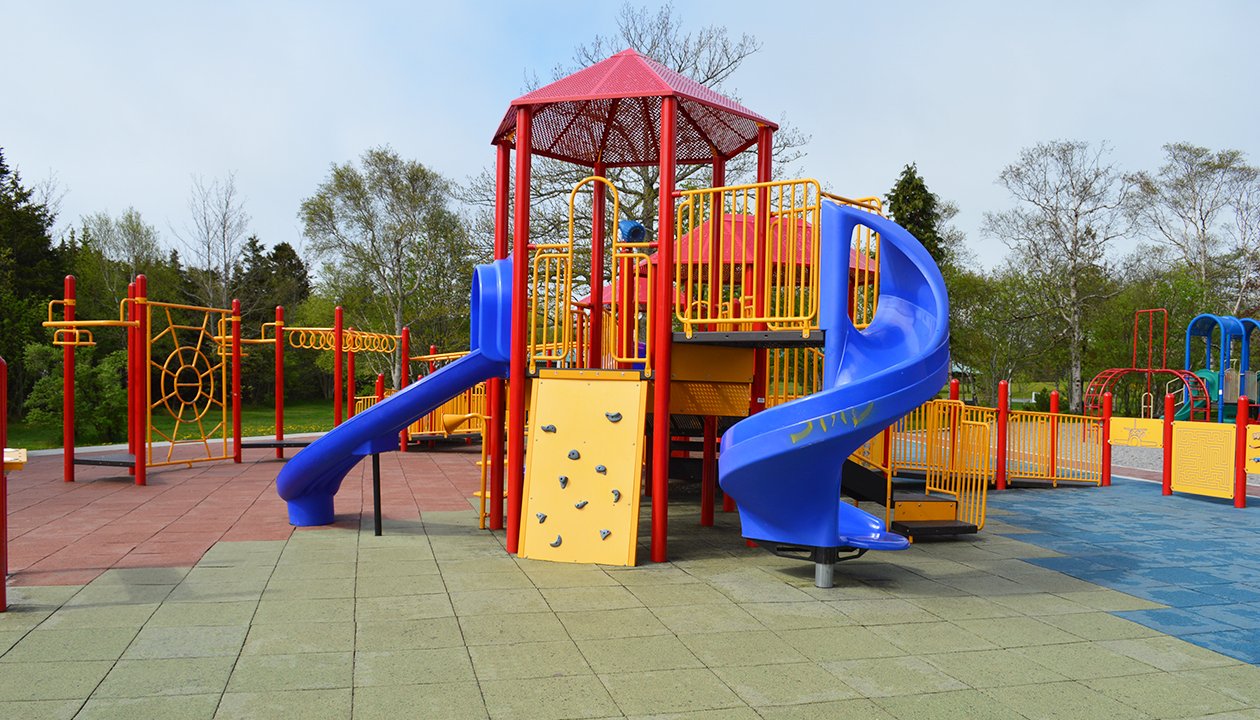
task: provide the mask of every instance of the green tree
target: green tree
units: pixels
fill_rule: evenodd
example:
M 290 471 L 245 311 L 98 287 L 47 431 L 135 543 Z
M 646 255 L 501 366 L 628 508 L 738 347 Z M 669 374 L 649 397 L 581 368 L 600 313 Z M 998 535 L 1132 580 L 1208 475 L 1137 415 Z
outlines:
M 450 181 L 417 161 L 405 160 L 388 146 L 367 150 L 357 164 L 332 165 L 328 178 L 301 205 L 300 216 L 313 251 L 324 262 L 323 275 L 330 294 L 341 298 L 356 316 L 351 321 L 360 328 L 383 330 L 396 335 L 409 325 L 416 340 L 448 347 L 466 347 L 473 251 L 466 228 L 454 208 Z M 395 388 L 400 380 L 401 366 L 396 352 L 390 368 Z
M 1012 252 L 1011 260 L 1029 280 L 1031 306 L 1056 334 L 1056 342 L 1066 349 L 1070 409 L 1078 412 L 1082 406 L 1082 373 L 1090 311 L 1113 292 L 1107 254 L 1114 239 L 1126 231 L 1123 210 L 1129 188 L 1123 175 L 1106 161 L 1107 145 L 1093 147 L 1081 141 L 1052 141 L 1023 149 L 1018 160 L 1004 168 L 996 181 L 1008 191 L 1017 205 L 1003 212 L 985 214 L 983 231 L 1005 243 Z
M 44 330 L 39 324 L 45 317 L 47 301 L 61 296 L 62 279 L 66 272 L 66 247 L 54 246 L 50 233 L 55 217 L 48 207 L 36 200 L 33 190 L 24 185 L 17 171 L 9 168 L 0 147 L 0 309 L 0 353 L 9 363 L 9 415 L 18 418 L 32 380 L 24 362 L 24 348 L 28 343 L 44 340 Z
M 885 198 L 890 217 L 916 237 L 938 264 L 943 267 L 951 263 L 952 259 L 942 229 L 944 220 L 940 199 L 928 189 L 925 182 L 918 172 L 916 165 L 912 163 L 904 167 L 896 182 Z

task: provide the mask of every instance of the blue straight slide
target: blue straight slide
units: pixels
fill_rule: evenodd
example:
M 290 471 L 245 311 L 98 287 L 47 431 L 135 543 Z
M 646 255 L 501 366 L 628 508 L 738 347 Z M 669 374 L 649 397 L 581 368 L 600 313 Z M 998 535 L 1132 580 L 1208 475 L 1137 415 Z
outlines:
M 507 374 L 510 324 L 512 260 L 501 260 L 475 268 L 471 296 L 471 346 L 469 354 L 429 375 L 341 424 L 299 452 L 282 467 L 276 481 L 278 494 L 287 502 L 290 523 L 296 526 L 326 525 L 334 521 L 334 497 L 346 474 L 366 455 L 398 449 L 400 432 L 417 419 L 426 415 L 457 394 L 491 377 L 503 377 Z
M 882 520 L 840 500 L 842 465 L 857 448 L 916 407 L 935 396 L 949 378 L 948 303 L 943 278 L 928 252 L 904 228 L 882 217 L 825 201 L 822 212 L 820 326 L 826 336 L 822 391 L 755 414 L 732 426 L 722 438 L 719 468 L 721 486 L 738 504 L 743 536 L 759 542 L 812 550 L 816 554 L 847 549 L 899 550 L 908 547 L 907 539 L 886 529 Z M 880 234 L 880 295 L 873 323 L 863 331 L 856 330 L 848 315 L 850 238 L 859 224 Z

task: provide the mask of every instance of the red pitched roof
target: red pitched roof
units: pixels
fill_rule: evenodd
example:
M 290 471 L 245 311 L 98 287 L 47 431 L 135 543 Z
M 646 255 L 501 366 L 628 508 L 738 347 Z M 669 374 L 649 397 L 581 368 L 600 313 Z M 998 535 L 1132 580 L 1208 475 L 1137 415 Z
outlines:
M 629 48 L 600 62 L 514 100 L 494 136 L 493 143 L 501 143 L 515 131 L 517 107 L 534 107 L 532 145 L 533 153 L 591 167 L 600 158 L 609 167 L 652 165 L 659 161 L 660 98 L 673 96 L 679 99 L 676 158 L 679 164 L 711 164 L 715 151 L 727 159 L 755 144 L 758 124 L 777 129 L 778 125 L 708 88 Z

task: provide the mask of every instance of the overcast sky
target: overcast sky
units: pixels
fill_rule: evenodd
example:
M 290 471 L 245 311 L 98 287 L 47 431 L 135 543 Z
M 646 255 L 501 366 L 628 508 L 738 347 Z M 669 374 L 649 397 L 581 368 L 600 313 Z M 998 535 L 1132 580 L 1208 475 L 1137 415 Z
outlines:
M 526 3 L 80 2 L 0 0 L 4 61 L 0 93 L 0 147 L 29 183 L 54 175 L 65 190 L 61 224 L 76 224 L 83 214 L 134 207 L 174 245 L 173 231 L 184 227 L 192 175 L 213 179 L 234 171 L 255 231 L 266 244 L 302 241 L 297 207 L 325 176 L 330 164 L 354 159 L 371 146 L 387 144 L 461 182 L 492 161 L 491 135 L 529 72 L 548 79 L 553 65 L 570 62 L 574 46 L 615 30 L 616 4 L 536 1 Z M 729 87 L 750 109 L 772 118 L 785 117 L 812 136 L 802 171 L 843 195 L 885 194 L 904 164 L 915 161 L 933 191 L 960 206 L 957 222 L 986 267 L 994 265 L 1006 251 L 999 241 L 979 234 L 983 213 L 1009 206 L 994 177 L 1026 146 L 1054 138 L 1109 142 L 1124 169 L 1155 169 L 1165 142 L 1185 140 L 1215 149 L 1237 148 L 1260 163 L 1260 2 L 838 2 L 783 4 L 726 0 L 679 2 L 677 14 L 692 28 L 711 23 L 758 37 L 764 48 L 742 66 Z

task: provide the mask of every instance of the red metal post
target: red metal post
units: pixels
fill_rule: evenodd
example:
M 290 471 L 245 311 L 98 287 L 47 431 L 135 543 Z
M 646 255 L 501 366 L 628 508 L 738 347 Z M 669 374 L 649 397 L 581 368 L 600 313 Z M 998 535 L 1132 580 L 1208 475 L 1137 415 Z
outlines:
M 997 437 L 995 483 L 997 490 L 1005 490 L 1007 486 L 1007 442 L 1009 411 L 1009 383 L 1005 380 L 1001 380 L 998 387 L 997 428 Z
M 242 360 L 240 326 L 240 299 L 233 299 L 231 305 L 231 350 L 232 354 L 231 393 L 233 433 L 234 440 L 233 449 L 234 462 L 240 464 L 242 459 L 241 435 L 242 431 L 241 414 L 241 364 Z
M 333 382 L 334 426 L 340 425 L 343 417 L 342 396 L 343 375 L 342 370 L 342 358 L 344 346 L 343 319 L 343 309 L 338 305 L 334 312 L 334 330 L 333 334 L 334 352 Z
M 1112 453 L 1110 439 L 1110 426 L 1113 410 L 1113 393 L 1107 392 L 1103 394 L 1101 426 L 1101 477 L 1100 482 L 1101 486 L 1106 487 L 1111 485 L 1112 464 Z
M 508 553 L 517 553 L 518 546 L 524 472 L 524 458 L 526 367 L 527 276 L 529 263 L 528 245 L 529 241 L 530 199 L 532 155 L 532 109 L 525 105 L 517 110 L 516 136 L 515 140 L 516 158 L 513 248 L 513 298 L 510 329 L 511 352 L 510 357 L 507 415 L 508 419 L 506 477 L 508 501 L 505 544 Z
M 960 394 L 960 384 L 958 378 L 951 378 L 949 382 L 949 399 L 955 401 L 959 400 Z
M 150 356 L 148 311 L 147 306 L 147 278 L 143 275 L 137 275 L 135 280 L 136 286 L 135 304 L 138 323 L 136 330 L 137 343 L 136 388 L 138 402 L 135 420 L 136 452 L 134 458 L 135 484 L 142 486 L 147 483 L 147 470 L 150 405 L 148 384 Z
M 1049 433 L 1050 431 L 1050 438 L 1049 447 L 1050 451 L 1049 462 L 1049 473 L 1051 477 L 1057 477 L 1058 433 L 1058 418 L 1056 417 L 1059 412 L 1060 397 L 1058 391 L 1055 390 L 1050 392 L 1049 405 L 1049 411 L 1051 415 Z
M 1173 424 L 1175 413 L 1175 400 L 1172 393 L 1165 394 L 1163 426 L 1163 458 L 1162 495 L 1172 495 L 1173 429 Z M 1187 399 L 1192 400 L 1187 390 Z
M 278 443 L 284 441 L 284 309 L 281 305 L 275 308 L 275 338 L 274 343 L 275 365 L 275 438 Z M 275 452 L 276 458 L 280 459 L 284 458 L 284 447 L 276 447 Z
M 428 372 L 431 374 L 436 371 L 436 362 L 432 359 L 428 361 Z M 434 344 L 429 345 L 429 353 L 431 356 L 437 354 L 438 350 L 437 346 Z
M 769 190 L 760 187 L 757 192 L 757 214 L 754 259 L 754 311 L 758 317 L 765 317 L 768 306 L 768 279 L 770 207 Z M 754 352 L 754 372 L 751 394 L 750 414 L 765 410 L 766 401 L 767 365 L 767 350 L 757 348 Z M 772 171 L 772 148 L 773 130 L 766 126 L 759 126 L 757 137 L 757 158 L 756 179 L 758 183 L 770 182 Z M 756 330 L 765 329 L 765 323 L 756 323 Z
M 707 527 L 714 525 L 714 504 L 716 491 L 717 473 L 717 455 L 716 451 L 717 439 L 717 418 L 713 416 L 706 416 L 704 420 L 701 497 L 701 508 L 700 525 Z
M 136 417 L 140 406 L 139 381 L 139 374 L 137 370 L 139 353 L 138 306 L 136 302 L 136 284 L 134 280 L 128 284 L 128 296 L 129 302 L 126 320 L 136 324 L 128 327 L 126 332 L 127 354 L 128 400 L 127 425 L 128 451 L 134 459 L 139 456 L 138 445 L 140 436 L 136 431 L 137 422 Z M 134 477 L 136 470 L 134 464 L 128 471 Z
M 1234 508 L 1246 508 L 1247 475 L 1246 466 L 1248 421 L 1250 413 L 1249 400 L 1246 395 L 1242 395 L 1238 398 L 1236 412 L 1235 482 L 1234 495 Z
M 383 373 L 378 373 L 374 389 L 375 399 L 378 403 L 384 400 L 385 396 L 385 379 Z
M 346 418 L 354 417 L 356 410 L 355 404 L 356 388 L 356 353 L 353 347 L 347 351 L 346 386 Z M 349 329 L 352 335 L 355 328 L 352 327 Z
M 0 612 L 5 612 L 7 608 L 7 595 L 6 591 L 8 571 L 7 482 L 7 475 L 4 470 L 3 458 L 0 457 Z M 3 454 L 3 448 L 7 446 L 7 362 L 0 356 L 0 456 Z M 68 285 L 73 285 L 73 279 L 68 276 L 67 281 Z
M 668 528 L 668 484 L 670 445 L 669 421 L 670 383 L 672 360 L 672 323 L 674 312 L 673 272 L 674 268 L 675 162 L 676 156 L 675 135 L 678 98 L 666 97 L 662 99 L 659 165 L 659 219 L 657 227 L 658 262 L 655 307 L 653 362 L 654 414 L 652 448 L 651 561 L 664 563 L 667 558 Z
M 483 441 L 489 443 L 488 493 L 488 527 L 493 530 L 503 529 L 504 432 L 505 414 L 505 384 L 502 378 L 494 377 L 487 382 L 487 401 L 488 429 Z M 510 165 L 510 148 L 505 142 L 496 146 L 496 187 L 494 221 L 494 259 L 499 260 L 508 257 L 508 241 Z
M 63 345 L 63 478 L 65 482 L 74 482 L 74 463 L 75 441 L 74 433 L 75 419 L 74 395 L 75 391 L 75 345 Z M 75 319 L 76 283 L 74 275 L 67 275 L 64 280 L 64 319 L 71 322 Z
M 410 332 L 409 327 L 404 327 L 401 332 L 400 347 L 400 379 L 399 390 L 406 388 L 410 383 Z M 409 441 L 409 431 L 405 426 L 400 433 L 400 452 L 406 452 Z
M 593 368 L 602 368 L 602 332 L 604 308 L 603 299 L 604 292 L 605 238 L 605 204 L 606 186 L 601 182 L 595 182 L 593 189 L 591 263 L 590 319 L 589 324 L 590 339 L 588 345 L 587 366 Z M 604 178 L 607 170 L 601 161 L 594 165 L 593 175 Z M 614 227 L 613 232 L 618 232 Z

